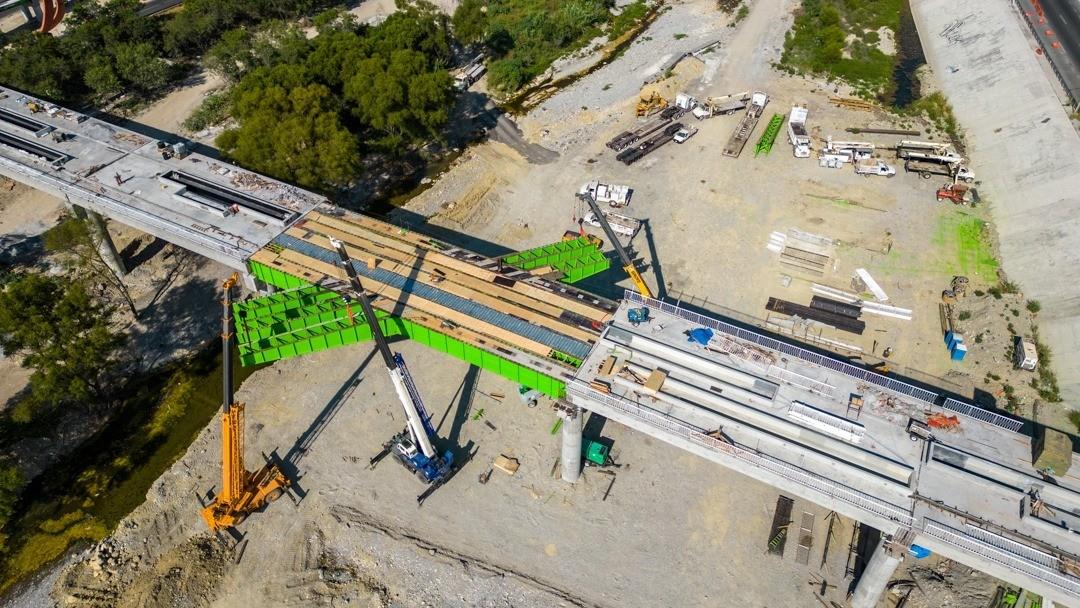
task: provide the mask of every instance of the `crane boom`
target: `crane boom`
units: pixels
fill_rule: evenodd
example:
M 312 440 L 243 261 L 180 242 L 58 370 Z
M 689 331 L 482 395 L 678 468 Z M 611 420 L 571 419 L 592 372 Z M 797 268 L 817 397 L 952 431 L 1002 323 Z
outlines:
M 434 434 L 420 396 L 400 354 L 395 354 L 391 351 L 360 280 L 359 276 L 343 242 L 331 237 L 330 242 L 338 254 L 351 285 L 354 298 L 359 301 L 396 392 L 406 414 L 409 433 L 413 442 L 427 459 L 435 459 L 436 453 L 431 438 Z
M 257 471 L 251 472 L 246 469 L 244 459 L 244 404 L 234 402 L 231 352 L 235 335 L 235 326 L 232 310 L 232 291 L 239 279 L 235 272 L 223 283 L 222 314 L 222 414 L 221 418 L 222 484 L 221 493 L 209 504 L 204 506 L 201 515 L 209 527 L 216 532 L 237 526 L 251 513 L 278 499 L 291 484 L 291 480 L 285 475 L 274 456 Z
M 608 239 L 613 245 L 625 270 L 641 295 L 652 299 L 653 295 L 633 261 L 622 245 L 593 196 L 588 193 L 579 193 L 578 197 L 587 203 Z

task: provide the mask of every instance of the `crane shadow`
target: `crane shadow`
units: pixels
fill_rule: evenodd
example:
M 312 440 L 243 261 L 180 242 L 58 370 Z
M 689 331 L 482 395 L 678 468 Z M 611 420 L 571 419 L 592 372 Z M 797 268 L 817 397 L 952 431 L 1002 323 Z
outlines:
M 480 373 L 480 368 L 474 365 L 470 365 L 453 399 L 456 400 L 456 408 L 452 405 L 447 408 L 437 426 L 437 430 L 441 435 L 441 429 L 453 409 L 454 415 L 450 429 L 446 437 L 447 448 L 453 452 L 455 460 L 459 460 L 472 452 L 473 444 L 471 440 L 464 446 L 460 446 L 459 442 L 462 428 L 467 421 L 472 409 L 472 405 Z
M 372 349 L 367 356 L 347 379 L 343 383 L 303 433 L 299 435 L 293 445 L 281 460 L 282 472 L 293 482 L 292 491 L 301 502 L 306 496 L 306 491 L 298 484 L 303 476 L 298 466 L 362 381 L 362 374 L 376 354 L 376 350 Z

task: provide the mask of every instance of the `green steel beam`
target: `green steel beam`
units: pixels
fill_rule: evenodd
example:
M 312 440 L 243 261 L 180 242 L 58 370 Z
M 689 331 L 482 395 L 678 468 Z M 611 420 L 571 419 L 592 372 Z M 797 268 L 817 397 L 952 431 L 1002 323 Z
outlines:
M 777 136 L 783 125 L 784 115 L 780 114 L 774 114 L 760 139 L 757 144 L 755 150 L 755 157 L 763 153 L 767 155 L 771 150 Z
M 339 296 L 321 288 L 315 288 L 335 297 L 312 298 L 311 284 L 289 274 L 260 263 L 249 261 L 250 272 L 261 281 L 287 291 L 246 302 L 241 309 L 251 315 L 241 319 L 239 310 L 234 306 L 240 340 L 241 361 L 246 365 L 269 362 L 285 358 L 316 352 L 372 339 L 370 327 L 364 322 L 363 315 L 357 311 L 350 317 Z M 381 329 L 388 337 L 403 336 L 507 378 L 514 382 L 537 390 L 554 398 L 565 397 L 565 382 L 413 322 L 377 310 Z M 580 359 L 552 350 L 549 357 L 573 367 L 581 366 Z M 313 301 L 317 303 L 304 305 L 301 301 Z
M 560 280 L 567 283 L 573 283 L 606 270 L 610 267 L 610 260 L 583 236 L 569 241 L 562 241 L 509 255 L 502 259 L 507 264 L 523 270 L 531 270 L 547 266 L 555 267 L 565 275 Z

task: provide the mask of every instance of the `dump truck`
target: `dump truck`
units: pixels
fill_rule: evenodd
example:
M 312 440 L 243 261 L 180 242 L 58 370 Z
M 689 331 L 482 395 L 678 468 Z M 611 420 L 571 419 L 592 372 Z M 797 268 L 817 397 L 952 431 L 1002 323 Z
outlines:
M 793 147 L 793 155 L 798 158 L 809 158 L 811 150 L 811 142 L 805 125 L 808 113 L 808 111 L 805 107 L 797 106 L 793 106 L 787 123 L 788 129 L 788 138 Z
M 880 159 L 870 158 L 866 159 L 861 159 L 855 162 L 855 170 L 856 174 L 867 176 L 880 175 L 878 176 L 892 177 L 896 175 L 896 169 Z
M 593 181 L 583 184 L 579 190 L 579 195 L 591 195 L 599 204 L 606 204 L 612 207 L 618 208 L 628 206 L 632 192 L 629 186 L 617 184 L 606 184 L 594 179 Z
M 482 57 L 458 71 L 454 77 L 454 87 L 460 91 L 465 91 L 473 84 L 477 82 L 486 72 L 486 68 Z
M 733 132 L 723 150 L 723 155 L 731 157 L 738 157 L 756 126 L 768 102 L 768 96 L 763 92 L 757 91 L 752 94 L 749 106 L 746 113 Z

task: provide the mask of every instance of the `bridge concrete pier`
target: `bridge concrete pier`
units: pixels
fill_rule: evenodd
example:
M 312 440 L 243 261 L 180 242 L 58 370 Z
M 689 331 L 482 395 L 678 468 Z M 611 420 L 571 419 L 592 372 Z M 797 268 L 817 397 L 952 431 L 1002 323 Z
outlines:
M 875 608 L 878 604 L 886 589 L 887 585 L 903 559 L 903 555 L 887 545 L 884 540 L 879 542 L 861 575 L 851 598 L 851 608 Z
M 581 470 L 583 418 L 583 410 L 576 406 L 564 402 L 565 407 L 558 412 L 564 421 L 562 428 L 562 451 L 561 455 L 562 469 L 562 479 L 567 482 L 574 483 L 580 478 Z
M 104 218 L 98 213 L 94 211 L 69 202 L 70 207 L 74 215 L 88 226 L 95 240 L 99 253 L 104 261 L 117 276 L 122 277 L 127 274 L 127 269 L 114 244 L 108 232 Z

